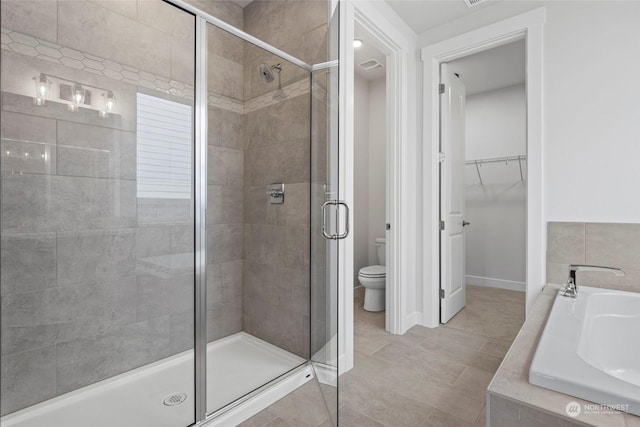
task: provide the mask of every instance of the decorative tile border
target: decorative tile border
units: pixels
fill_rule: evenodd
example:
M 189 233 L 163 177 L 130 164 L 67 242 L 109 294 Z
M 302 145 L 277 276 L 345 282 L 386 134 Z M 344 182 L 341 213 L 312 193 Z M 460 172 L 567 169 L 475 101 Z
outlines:
M 0 48 L 34 58 L 47 61 L 78 70 L 95 74 L 111 79 L 131 84 L 188 99 L 193 99 L 194 86 L 185 83 L 109 60 L 30 36 L 10 29 L 2 28 Z M 243 114 L 273 105 L 284 100 L 309 92 L 310 80 L 306 78 L 284 87 L 244 102 L 228 97 L 210 92 L 208 96 L 208 105 L 237 113 Z
M 18 32 L 7 29 L 2 29 L 1 42 L 2 48 L 34 58 L 44 60 L 78 70 L 103 76 L 110 79 L 124 82 L 185 98 L 193 99 L 194 86 L 132 67 L 121 64 L 83 52 L 46 41 Z
M 254 111 L 273 105 L 281 101 L 301 95 L 309 92 L 310 88 L 310 78 L 305 78 L 303 79 L 288 85 L 280 89 L 275 90 L 249 100 L 244 102 L 244 114 Z

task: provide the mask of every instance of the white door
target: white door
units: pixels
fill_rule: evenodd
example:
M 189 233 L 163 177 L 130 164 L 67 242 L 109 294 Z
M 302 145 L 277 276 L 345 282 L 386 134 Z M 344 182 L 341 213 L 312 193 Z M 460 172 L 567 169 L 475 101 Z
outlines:
M 441 177 L 440 209 L 441 229 L 440 302 L 440 322 L 446 323 L 465 306 L 465 245 L 464 228 L 465 194 L 464 170 L 465 160 L 465 87 L 461 80 L 448 69 L 447 64 L 441 64 L 441 82 L 444 86 L 444 93 L 440 94 L 441 111 L 441 123 L 440 150 L 444 155 L 441 159 L 440 177 Z

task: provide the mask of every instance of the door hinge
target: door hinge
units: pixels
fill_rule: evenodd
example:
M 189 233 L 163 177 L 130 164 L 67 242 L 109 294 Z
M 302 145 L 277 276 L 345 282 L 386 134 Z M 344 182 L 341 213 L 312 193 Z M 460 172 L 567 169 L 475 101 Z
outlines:
M 445 298 L 445 291 L 444 289 L 440 289 L 440 298 L 443 299 Z
M 440 152 L 438 156 L 438 159 L 439 163 L 443 163 L 445 160 L 445 153 L 441 152 Z
M 445 92 L 445 84 L 441 84 L 443 83 L 439 84 L 439 94 L 444 94 Z
M 391 224 L 387 223 L 386 226 L 386 230 L 391 230 Z
M 442 221 L 441 219 L 440 224 L 440 230 L 443 231 L 445 230 L 445 221 Z

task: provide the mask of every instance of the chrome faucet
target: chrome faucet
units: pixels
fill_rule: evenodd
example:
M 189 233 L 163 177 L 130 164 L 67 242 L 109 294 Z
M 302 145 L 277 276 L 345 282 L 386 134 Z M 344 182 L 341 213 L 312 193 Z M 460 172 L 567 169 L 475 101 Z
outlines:
M 577 265 L 571 264 L 569 267 L 569 277 L 566 284 L 560 289 L 560 294 L 565 297 L 576 298 L 578 290 L 576 279 L 576 273 L 579 271 L 585 271 L 608 272 L 614 273 L 617 276 L 624 276 L 625 274 L 623 270 L 616 268 L 606 267 L 587 265 Z

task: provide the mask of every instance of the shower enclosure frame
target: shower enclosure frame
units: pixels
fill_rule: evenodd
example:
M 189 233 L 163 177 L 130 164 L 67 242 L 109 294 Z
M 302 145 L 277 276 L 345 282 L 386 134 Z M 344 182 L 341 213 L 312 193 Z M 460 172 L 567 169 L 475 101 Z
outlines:
M 242 398 L 212 413 L 207 416 L 207 377 L 206 372 L 207 344 L 207 296 L 206 287 L 207 279 L 206 268 L 207 252 L 206 241 L 207 192 L 208 106 L 207 65 L 208 40 L 207 35 L 207 24 L 210 24 L 308 71 L 313 82 L 313 71 L 338 66 L 337 60 L 315 65 L 311 65 L 181 0 L 162 0 L 195 16 L 195 104 L 194 115 L 195 163 L 194 167 L 195 189 L 195 234 L 194 247 L 195 259 L 194 328 L 194 356 L 195 412 L 194 425 L 199 426 L 208 424 L 225 413 L 243 403 L 249 401 L 268 386 L 274 388 L 286 382 L 295 384 L 294 376 L 300 375 L 304 378 L 310 378 L 308 364 L 299 367 L 279 378 L 276 384 L 268 383 Z M 299 382 L 294 388 L 303 384 Z

